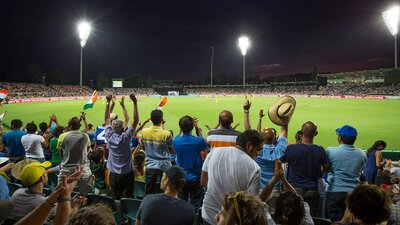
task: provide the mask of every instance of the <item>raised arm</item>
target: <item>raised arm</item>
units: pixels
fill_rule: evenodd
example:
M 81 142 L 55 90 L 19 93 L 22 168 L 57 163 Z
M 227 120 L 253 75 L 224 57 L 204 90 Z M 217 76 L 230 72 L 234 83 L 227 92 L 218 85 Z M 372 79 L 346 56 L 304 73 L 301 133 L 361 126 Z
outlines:
M 195 131 L 197 136 L 199 137 L 202 136 L 202 131 L 200 127 L 198 125 L 198 118 L 194 117 L 194 122 L 195 120 L 194 125 Z
M 284 125 L 286 126 L 281 126 L 280 135 L 280 136 L 284 136 L 286 139 L 288 135 L 288 125 Z
M 261 132 L 262 126 L 262 119 L 265 115 L 263 111 L 263 109 L 260 109 L 259 113 L 259 117 L 257 127 L 257 131 Z
M 121 101 L 119 101 L 120 104 L 123 110 L 124 118 L 124 128 L 128 127 L 129 119 L 128 111 L 127 110 L 125 106 L 125 96 L 122 96 Z
M 244 115 L 244 124 L 245 130 L 247 130 L 251 129 L 250 121 L 249 116 L 249 110 L 251 106 L 251 102 L 248 100 L 246 100 L 243 105 Z
M 84 125 L 84 132 L 86 133 L 89 129 L 86 118 L 86 113 L 85 112 L 81 112 L 80 120 L 81 119 L 83 121 Z
M 269 199 L 272 192 L 276 183 L 284 177 L 284 173 L 282 167 L 282 163 L 278 160 L 276 158 L 275 163 L 274 174 L 273 176 L 267 185 L 264 187 L 259 196 L 262 201 L 264 202 L 268 200 Z
M 140 125 L 136 130 L 136 134 L 139 133 L 150 120 L 152 118 L 150 118 L 146 119 L 142 124 L 138 124 Z
M 106 98 L 107 101 L 105 111 L 105 115 L 104 119 L 105 117 L 104 123 L 105 121 L 105 125 L 110 125 L 110 102 L 112 98 L 112 96 L 111 95 L 107 95 Z
M 133 104 L 133 120 L 132 124 L 133 130 L 136 130 L 137 125 L 139 121 L 139 116 L 138 109 L 137 100 L 136 96 L 132 93 L 130 95 L 130 99 L 132 100 Z
M 111 104 L 110 113 L 112 113 L 115 106 L 115 101 L 116 97 L 114 95 L 111 100 Z

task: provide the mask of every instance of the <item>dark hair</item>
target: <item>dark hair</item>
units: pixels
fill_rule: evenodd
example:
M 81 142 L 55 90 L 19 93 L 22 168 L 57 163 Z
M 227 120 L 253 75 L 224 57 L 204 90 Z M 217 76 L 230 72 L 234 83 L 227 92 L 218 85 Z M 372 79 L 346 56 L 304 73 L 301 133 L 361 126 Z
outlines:
M 36 132 L 37 130 L 37 125 L 33 123 L 35 122 L 30 122 L 32 123 L 27 123 L 26 126 L 27 133 L 32 134 Z
M 302 131 L 300 130 L 296 132 L 295 137 L 296 142 L 300 142 L 301 141 Z
M 42 121 L 39 125 L 39 127 L 41 131 L 41 132 L 45 133 L 47 131 L 48 127 L 47 123 L 43 122 Z
M 154 125 L 158 125 L 162 122 L 163 118 L 163 112 L 161 110 L 155 109 L 157 110 L 153 110 L 151 113 L 151 120 L 153 124 Z
M 231 194 L 226 193 L 222 201 L 222 205 L 224 209 L 228 212 L 228 224 L 240 224 L 244 225 L 263 224 L 267 224 L 267 218 L 265 213 L 263 204 L 259 198 L 249 194 L 246 192 L 242 191 L 235 193 L 229 193 Z M 235 197 L 237 202 L 239 213 L 241 218 L 240 222 L 237 215 L 234 202 Z
M 58 136 L 59 138 L 61 134 L 65 132 L 64 131 L 65 127 L 61 126 L 57 126 L 59 127 L 56 127 L 56 129 L 54 129 L 53 133 L 54 137 L 58 138 Z
M 115 219 L 112 210 L 105 205 L 99 203 L 94 205 L 80 208 L 76 213 L 71 216 L 69 220 L 68 225 L 89 225 L 93 224 L 100 225 L 116 225 Z
M 20 129 L 22 126 L 22 121 L 19 119 L 15 119 L 11 121 L 11 125 L 13 129 Z
M 70 126 L 72 130 L 80 130 L 78 129 L 82 126 L 81 125 L 80 121 L 78 117 L 73 117 L 69 120 L 68 125 L 69 126 Z
M 187 115 L 185 116 L 181 118 L 180 118 L 179 122 L 179 126 L 183 133 L 187 134 L 191 132 L 193 130 L 194 126 L 194 119 L 191 117 Z
M 97 164 L 101 162 L 100 161 L 104 158 L 104 150 L 100 149 L 96 149 L 91 153 L 90 157 L 93 162 Z
M 134 153 L 134 163 L 135 169 L 139 169 L 141 170 L 144 166 L 145 157 L 145 153 L 141 151 Z
M 222 111 L 219 115 L 219 122 L 221 126 L 221 127 L 226 128 L 230 128 L 232 123 L 233 123 L 233 114 L 229 111 L 226 110 Z M 226 115 L 223 115 L 224 114 Z
M 301 223 L 304 219 L 305 213 L 304 204 L 302 198 L 294 192 L 288 191 L 287 191 L 280 194 L 277 199 L 275 212 L 273 216 L 274 221 L 278 224 L 291 225 L 296 225 L 301 224 Z
M 94 125 L 89 123 L 88 125 L 88 129 L 92 129 L 93 126 Z
M 382 146 L 383 144 L 384 148 L 386 148 L 386 144 L 387 145 L 385 141 L 381 140 L 376 141 L 369 149 L 368 148 L 366 155 L 367 153 L 367 158 L 373 150 L 377 150 L 378 145 L 379 146 Z
M 357 138 L 355 137 L 347 138 L 340 136 L 338 137 L 340 137 L 340 141 L 344 143 L 342 144 L 353 145 L 354 145 L 355 142 Z
M 366 223 L 373 224 L 379 223 L 385 221 L 390 217 L 391 213 L 391 206 L 389 198 L 386 194 L 384 190 L 379 187 L 375 185 L 361 185 L 356 188 L 353 191 L 347 198 L 347 206 L 352 214 L 358 219 Z
M 235 143 L 244 149 L 246 148 L 246 145 L 249 141 L 253 146 L 257 146 L 263 143 L 264 138 L 263 137 L 258 131 L 254 130 L 246 130 L 238 136 Z

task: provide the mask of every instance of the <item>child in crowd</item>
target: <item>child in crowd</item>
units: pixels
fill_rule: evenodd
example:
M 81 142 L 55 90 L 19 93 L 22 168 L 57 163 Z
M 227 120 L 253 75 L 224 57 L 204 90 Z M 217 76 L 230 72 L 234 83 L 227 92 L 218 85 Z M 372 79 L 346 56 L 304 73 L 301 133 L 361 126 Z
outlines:
M 50 149 L 52 153 L 51 156 L 52 167 L 54 167 L 60 164 L 61 163 L 61 159 L 59 151 L 57 147 L 58 140 L 59 136 L 63 133 L 65 128 L 62 126 L 57 126 L 53 133 L 53 137 L 50 140 Z
M 104 158 L 104 149 L 100 148 L 96 149 L 90 153 L 90 167 L 91 171 L 95 178 L 95 194 L 101 195 L 105 195 L 108 194 L 109 190 L 106 180 L 107 182 L 108 178 L 108 170 L 106 167 L 107 163 Z
M 145 182 L 145 173 L 146 169 L 145 164 L 145 155 L 144 151 L 140 150 L 134 154 L 134 164 L 135 168 L 134 172 L 135 176 L 135 181 L 144 182 Z

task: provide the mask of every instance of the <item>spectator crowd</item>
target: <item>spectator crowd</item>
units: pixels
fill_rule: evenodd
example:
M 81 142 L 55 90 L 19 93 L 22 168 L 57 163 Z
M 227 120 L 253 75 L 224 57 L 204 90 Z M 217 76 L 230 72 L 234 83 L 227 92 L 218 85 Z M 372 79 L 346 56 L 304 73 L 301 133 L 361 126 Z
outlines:
M 118 100 L 124 115 L 118 115 L 113 112 L 118 102 L 111 94 L 107 95 L 104 113 L 104 124 L 89 124 L 85 113 L 70 118 L 67 124 L 60 124 L 56 115 L 50 115 L 50 122 L 22 124 L 21 119 L 13 118 L 9 132 L 1 129 L 0 206 L 0 222 L 7 224 L 109 224 L 131 223 L 133 218 L 136 224 L 234 224 L 239 225 L 262 224 L 308 225 L 315 224 L 381 224 L 400 224 L 400 207 L 399 194 L 400 168 L 395 166 L 396 162 L 383 158 L 382 153 L 386 146 L 386 141 L 377 140 L 366 153 L 355 146 L 358 134 L 357 129 L 349 124 L 335 129 L 338 145 L 324 148 L 313 141 L 318 134 L 318 126 L 311 119 L 292 131 L 296 139 L 295 143 L 288 143 L 289 125 L 296 107 L 296 100 L 289 96 L 280 97 L 266 112 L 262 109 L 252 115 L 253 106 L 248 99 L 243 103 L 244 131 L 238 131 L 234 125 L 234 115 L 227 109 L 223 110 L 216 119 L 216 126 L 205 132 L 200 128 L 201 118 L 184 114 L 178 121 L 171 121 L 179 124 L 180 132 L 175 135 L 167 129 L 164 113 L 160 107 L 148 113 L 139 114 L 140 107 L 135 94 L 131 93 L 132 107 L 125 103 L 125 96 Z M 251 115 L 259 118 L 254 130 L 250 121 Z M 271 123 L 280 126 L 279 130 L 270 127 Z M 105 90 L 114 94 L 125 93 Z M 263 126 L 266 117 L 270 120 Z M 140 94 L 151 92 L 146 90 Z

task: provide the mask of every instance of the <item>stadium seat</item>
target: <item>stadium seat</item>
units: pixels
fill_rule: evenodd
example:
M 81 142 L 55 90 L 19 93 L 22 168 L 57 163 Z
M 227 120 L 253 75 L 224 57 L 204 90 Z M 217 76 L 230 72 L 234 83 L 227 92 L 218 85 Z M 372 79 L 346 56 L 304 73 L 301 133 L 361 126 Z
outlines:
M 313 217 L 313 219 L 314 225 L 330 225 L 332 223 L 330 219 L 323 218 L 317 217 Z
M 135 224 L 136 220 L 136 216 L 140 205 L 142 201 L 137 199 L 122 198 L 120 202 L 121 204 L 121 212 L 128 217 L 128 224 Z
M 9 196 L 11 197 L 15 191 L 19 189 L 20 188 L 22 188 L 22 185 L 15 183 L 7 183 L 9 190 Z
M 145 184 L 144 182 L 136 181 L 135 180 L 134 193 L 134 197 L 137 199 L 143 199 L 145 195 Z
M 89 193 L 87 196 L 88 204 L 89 205 L 93 205 L 99 203 L 106 205 L 112 210 L 115 218 L 116 223 L 119 225 L 121 224 L 121 217 L 119 212 L 118 211 L 117 206 L 115 200 L 109 197 L 105 196 L 98 195 Z

